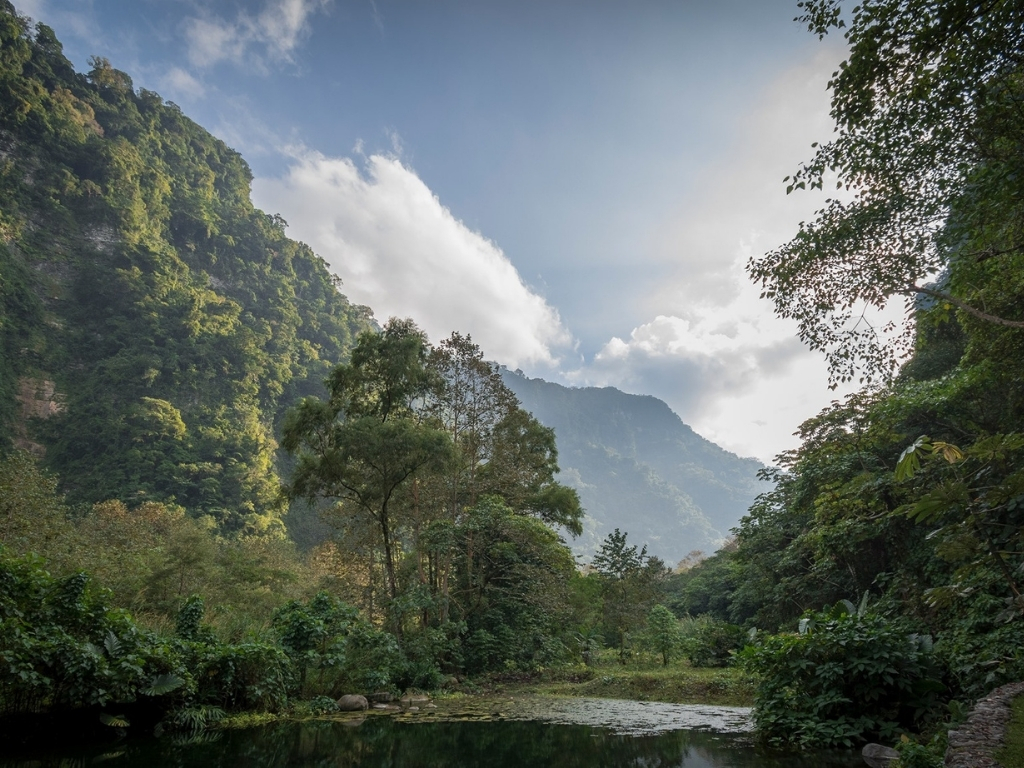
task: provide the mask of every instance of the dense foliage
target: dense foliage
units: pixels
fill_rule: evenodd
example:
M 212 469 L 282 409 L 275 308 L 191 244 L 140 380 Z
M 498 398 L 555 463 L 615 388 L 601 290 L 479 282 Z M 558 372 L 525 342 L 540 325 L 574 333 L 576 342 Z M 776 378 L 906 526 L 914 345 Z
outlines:
M 298 702 L 347 693 L 439 688 L 456 675 L 531 671 L 590 659 L 600 647 L 600 632 L 617 630 L 609 621 L 631 606 L 601 612 L 602 597 L 618 594 L 609 574 L 580 575 L 563 540 L 537 516 L 514 511 L 501 496 L 488 495 L 461 511 L 456 523 L 422 539 L 435 555 L 449 554 L 449 614 L 442 622 L 436 595 L 416 575 L 417 550 L 403 551 L 398 563 L 399 593 L 394 600 L 381 600 L 370 570 L 353 570 L 335 556 L 346 542 L 328 543 L 307 556 L 273 537 L 225 536 L 187 516 L 183 510 L 148 501 L 133 510 L 116 501 L 95 504 L 86 514 L 73 515 L 51 480 L 27 454 L 17 453 L 0 462 L 0 546 L 42 553 L 21 560 L 0 549 L 7 587 L 0 600 L 5 619 L 0 647 L 7 682 L 0 689 L 0 727 L 6 714 L 102 706 L 119 724 L 135 718 L 140 698 L 164 697 L 147 710 L 171 727 L 197 728 L 226 711 L 257 709 L 281 710 Z M 636 614 L 628 652 L 667 653 L 678 626 L 663 607 L 652 612 L 651 632 L 643 631 L 646 616 Z M 112 589 L 97 589 L 82 567 L 100 575 Z M 68 674 L 86 675 L 72 685 L 61 681 Z M 350 594 L 355 604 L 344 602 L 338 594 Z
M 996 326 L 1004 330 L 1024 328 L 1019 302 L 1024 211 L 1019 193 L 1024 125 L 1021 53 L 1024 49 L 1024 4 L 1016 0 L 978 3 L 961 0 L 870 0 L 854 5 L 835 0 L 804 0 L 801 20 L 819 37 L 843 29 L 848 55 L 829 81 L 836 132 L 789 180 L 789 191 L 835 184 L 847 193 L 828 201 L 787 245 L 750 262 L 749 269 L 781 315 L 798 320 L 801 339 L 827 354 L 834 380 L 885 378 L 907 344 L 886 344 L 885 325 L 863 314 L 864 308 L 882 308 L 895 296 L 905 297 L 907 310 L 924 298 L 945 314 L 957 311 L 961 322 Z M 913 342 L 912 323 L 907 323 L 902 341 Z
M 930 637 L 913 634 L 879 616 L 853 610 L 852 604 L 839 603 L 831 612 L 810 613 L 801 620 L 800 632 L 770 636 L 744 650 L 743 663 L 760 678 L 755 701 L 755 722 L 762 737 L 775 746 L 795 744 L 804 747 L 852 746 L 868 739 L 893 740 L 900 731 L 914 730 L 935 707 L 936 693 L 944 688 L 936 678 Z

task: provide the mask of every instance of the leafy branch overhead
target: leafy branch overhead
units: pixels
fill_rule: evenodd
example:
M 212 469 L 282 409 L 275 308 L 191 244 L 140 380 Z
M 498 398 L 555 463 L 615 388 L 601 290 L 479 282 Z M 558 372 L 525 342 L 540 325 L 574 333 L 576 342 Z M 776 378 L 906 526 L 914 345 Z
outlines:
M 748 271 L 781 316 L 797 320 L 801 339 L 827 355 L 833 385 L 860 376 L 863 382 L 888 378 L 913 341 L 913 317 L 908 317 L 901 330 L 878 313 L 900 296 L 907 310 L 929 307 L 947 315 L 957 309 L 963 322 L 991 323 L 1010 329 L 1024 329 L 1024 316 L 1015 298 L 1024 262 L 1024 207 L 1017 182 L 1024 170 L 1024 5 L 1020 2 L 932 2 L 928 0 L 866 0 L 848 11 L 840 0 L 805 0 L 799 20 L 820 37 L 842 30 L 849 53 L 829 82 L 836 137 L 815 147 L 814 157 L 786 179 L 787 191 L 835 188 L 842 194 L 826 199 L 812 221 L 803 223 L 792 241 L 748 263 Z M 1005 281 L 987 279 L 998 273 Z

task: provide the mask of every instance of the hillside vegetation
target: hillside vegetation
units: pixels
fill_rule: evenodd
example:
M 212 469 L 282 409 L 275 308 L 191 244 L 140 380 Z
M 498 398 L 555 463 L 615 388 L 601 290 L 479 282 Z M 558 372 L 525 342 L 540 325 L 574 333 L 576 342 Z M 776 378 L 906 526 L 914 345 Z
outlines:
M 284 221 L 255 209 L 250 200 L 251 173 L 243 158 L 153 92 L 133 89 L 130 77 L 97 58 L 87 76 L 73 71 L 51 29 L 41 24 L 29 35 L 6 1 L 0 15 L 0 445 L 32 449 L 58 475 L 71 503 L 171 501 L 210 518 L 224 531 L 280 529 L 275 430 L 285 410 L 304 395 L 320 392 L 329 369 L 346 356 L 357 333 L 371 326 L 369 311 L 348 304 L 321 258 L 284 235 Z
M 827 355 L 835 382 L 862 375 L 865 387 L 803 424 L 801 448 L 781 455 L 729 544 L 710 558 L 688 557 L 673 574 L 657 554 L 678 558 L 669 540 L 713 544 L 757 487 L 754 465 L 700 440 L 659 401 L 604 389 L 571 390 L 503 373 L 459 332 L 433 346 L 411 319 L 374 326 L 366 309 L 348 305 L 320 259 L 283 235 L 284 223 L 251 207 L 248 169 L 236 153 L 101 59 L 86 76 L 73 72 L 50 29 L 29 23 L 0 0 L 0 729 L 60 711 L 121 728 L 133 717 L 196 728 L 229 710 L 330 712 L 339 693 L 462 686 L 484 675 L 526 677 L 556 668 L 594 692 L 619 690 L 587 669 L 603 657 L 625 669 L 641 657 L 662 665 L 741 666 L 757 679 L 755 718 L 761 738 L 779 747 L 853 746 L 871 739 L 899 744 L 905 766 L 938 766 L 946 730 L 960 721 L 973 699 L 1024 674 L 1024 151 L 1024 4 L 869 0 L 848 14 L 833 0 L 801 2 L 802 20 L 819 36 L 844 29 L 850 57 L 830 83 L 837 132 L 790 180 L 791 190 L 832 184 L 834 172 L 851 197 L 830 202 L 785 245 L 748 265 L 781 316 L 797 320 L 802 339 Z M 871 310 L 898 296 L 910 296 L 903 336 L 871 326 Z M 590 525 L 592 568 L 581 572 L 560 532 L 583 533 Z M 581 498 L 609 526 L 600 532 L 584 519 Z

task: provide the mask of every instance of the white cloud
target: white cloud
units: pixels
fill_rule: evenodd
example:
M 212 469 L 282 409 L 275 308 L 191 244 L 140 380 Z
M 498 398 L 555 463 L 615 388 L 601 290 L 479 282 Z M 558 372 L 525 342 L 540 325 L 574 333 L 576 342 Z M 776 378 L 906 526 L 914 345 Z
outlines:
M 163 76 L 161 87 L 176 98 L 189 100 L 201 98 L 205 95 L 206 90 L 204 85 L 190 73 L 178 67 L 173 67 Z
M 37 22 L 41 21 L 51 27 L 60 30 L 62 36 L 73 35 L 84 40 L 89 40 L 94 44 L 104 38 L 103 31 L 96 19 L 93 0 L 82 0 L 75 5 L 73 10 L 53 6 L 49 0 L 18 0 L 15 4 L 17 11 Z
M 791 433 L 838 395 L 830 390 L 823 356 L 800 345 L 794 323 L 776 318 L 769 301 L 759 299 L 760 289 L 749 282 L 744 269 L 748 257 L 786 242 L 825 199 L 816 193 L 786 195 L 782 179 L 812 154 L 811 142 L 825 140 L 833 133 L 825 84 L 842 52 L 831 47 L 781 75 L 751 109 L 730 146 L 695 180 L 689 201 L 652 238 L 662 259 L 678 263 L 678 273 L 645 302 L 653 319 L 634 328 L 627 338 L 612 338 L 587 366 L 567 376 L 576 383 L 611 385 L 664 398 L 696 431 L 732 450 L 766 460 L 798 443 Z
M 362 172 L 349 158 L 330 158 L 314 152 L 300 151 L 285 178 L 255 180 L 254 199 L 263 210 L 280 212 L 289 223 L 289 234 L 308 243 L 344 281 L 344 291 L 353 301 L 370 305 L 379 318 L 410 315 L 435 342 L 454 331 L 469 332 L 489 358 L 510 366 L 552 366 L 573 341 L 554 308 L 526 285 L 498 245 L 469 229 L 445 207 L 418 176 L 395 156 L 370 155 Z
M 326 8 L 331 0 L 267 0 L 262 10 L 254 16 L 241 10 L 233 21 L 207 13 L 186 19 L 184 25 L 187 40 L 189 61 L 195 66 L 204 67 L 226 60 L 241 64 L 248 61 L 262 67 L 266 59 L 290 62 L 293 52 L 308 33 L 312 16 Z
M 17 0 L 16 5 L 16 10 L 21 14 L 29 17 L 35 20 L 39 20 L 45 13 L 45 0 Z

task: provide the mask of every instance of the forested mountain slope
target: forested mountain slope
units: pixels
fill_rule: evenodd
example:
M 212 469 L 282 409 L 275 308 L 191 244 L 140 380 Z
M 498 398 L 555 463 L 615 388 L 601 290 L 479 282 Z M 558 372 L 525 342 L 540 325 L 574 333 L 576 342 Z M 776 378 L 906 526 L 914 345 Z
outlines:
M 649 396 L 630 395 L 613 388 L 571 388 L 505 371 L 503 378 L 528 411 L 556 432 L 562 481 L 577 489 L 588 515 L 583 536 L 573 544 L 578 554 L 592 553 L 603 538 L 616 527 L 628 532 L 633 542 L 647 544 L 649 552 L 673 565 L 693 549 L 712 552 L 746 512 L 756 496 L 769 487 L 757 479 L 760 462 L 738 457 L 696 434 L 662 400 Z
M 347 354 L 355 334 L 372 323 L 367 309 L 349 305 L 323 262 L 309 248 L 284 236 L 284 221 L 255 209 L 250 200 L 251 171 L 240 156 L 153 92 L 133 89 L 130 77 L 98 59 L 87 76 L 74 71 L 51 30 L 42 24 L 31 31 L 6 0 L 0 3 L 0 445 L 30 448 L 60 477 L 70 502 L 172 500 L 217 522 L 223 530 L 263 530 L 279 525 L 274 428 L 284 411 L 304 395 L 321 390 L 327 371 Z

